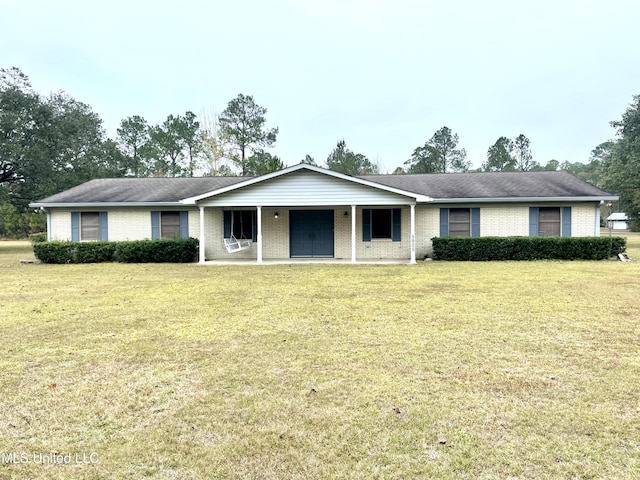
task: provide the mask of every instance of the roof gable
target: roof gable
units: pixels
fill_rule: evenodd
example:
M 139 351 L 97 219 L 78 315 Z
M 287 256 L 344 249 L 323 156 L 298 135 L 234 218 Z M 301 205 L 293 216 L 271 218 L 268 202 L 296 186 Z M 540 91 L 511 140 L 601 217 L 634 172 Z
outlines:
M 261 176 L 249 178 L 242 182 L 189 198 L 182 200 L 185 204 L 199 203 L 205 199 L 224 194 L 234 190 L 243 190 L 245 193 L 249 191 L 248 187 L 255 186 L 253 191 L 267 190 L 262 185 L 271 184 L 287 185 L 287 188 L 291 188 L 290 182 L 278 182 L 277 180 L 283 178 L 304 178 L 300 175 L 295 174 L 301 172 L 315 172 L 314 178 L 324 180 L 321 185 L 329 187 L 329 191 L 323 194 L 325 198 L 331 195 L 330 185 L 349 184 L 354 191 L 358 190 L 359 186 L 364 186 L 385 192 L 411 198 L 415 201 L 430 201 L 429 197 L 389 185 L 369 180 L 363 177 L 355 177 L 319 167 L 303 163 Z M 335 198 L 334 204 L 339 203 L 339 199 Z M 308 174 L 305 178 L 311 178 Z M 261 203 L 265 206 L 269 203 Z M 209 201 L 214 203 L 214 199 Z M 363 191 L 360 187 L 359 191 Z
M 191 199 L 187 199 L 183 202 L 205 206 L 281 206 L 290 205 L 301 206 L 356 205 L 405 205 L 419 200 L 428 202 L 428 198 L 381 184 L 343 175 L 326 174 L 326 170 L 314 168 L 296 168 L 280 175 L 273 175 L 266 179 L 253 179 Z

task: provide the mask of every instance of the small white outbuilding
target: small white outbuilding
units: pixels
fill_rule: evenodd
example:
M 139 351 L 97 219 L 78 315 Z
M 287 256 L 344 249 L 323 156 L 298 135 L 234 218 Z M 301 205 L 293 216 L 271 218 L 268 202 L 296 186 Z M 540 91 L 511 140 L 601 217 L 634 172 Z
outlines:
M 616 212 L 618 213 L 613 213 L 607 217 L 607 226 L 614 230 L 624 230 L 628 229 L 628 225 L 629 219 L 626 213 L 620 212 Z

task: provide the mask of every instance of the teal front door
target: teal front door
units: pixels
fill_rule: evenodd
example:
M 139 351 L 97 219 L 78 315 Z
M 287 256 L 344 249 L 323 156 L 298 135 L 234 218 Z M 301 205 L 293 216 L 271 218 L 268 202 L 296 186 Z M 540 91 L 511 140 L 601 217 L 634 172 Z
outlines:
M 292 210 L 289 212 L 290 250 L 290 257 L 334 257 L 334 210 Z

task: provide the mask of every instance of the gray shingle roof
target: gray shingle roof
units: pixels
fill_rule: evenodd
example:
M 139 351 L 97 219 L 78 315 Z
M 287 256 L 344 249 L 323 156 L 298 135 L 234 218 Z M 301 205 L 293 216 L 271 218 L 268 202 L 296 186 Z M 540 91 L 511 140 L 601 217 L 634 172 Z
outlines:
M 175 178 L 160 177 L 156 178 L 112 178 L 92 180 L 39 201 L 36 203 L 147 203 L 158 202 L 165 203 L 178 202 L 185 198 L 202 194 L 237 183 L 247 180 L 247 177 L 219 177 Z
M 602 190 L 573 176 L 567 172 L 557 171 L 545 171 L 541 172 L 499 172 L 477 173 L 425 174 L 403 175 L 370 175 L 359 177 L 367 180 L 404 190 L 429 196 L 436 199 L 471 198 L 520 198 L 543 197 L 586 197 L 590 196 L 601 197 L 610 195 Z
M 486 173 L 426 174 L 404 175 L 369 175 L 357 177 L 365 180 L 436 199 L 543 198 L 574 197 L 606 197 L 611 195 L 592 185 L 582 181 L 566 172 L 496 172 Z M 114 178 L 93 180 L 36 202 L 36 205 L 47 204 L 131 203 L 171 203 L 210 192 L 248 180 L 251 177 L 166 178 Z

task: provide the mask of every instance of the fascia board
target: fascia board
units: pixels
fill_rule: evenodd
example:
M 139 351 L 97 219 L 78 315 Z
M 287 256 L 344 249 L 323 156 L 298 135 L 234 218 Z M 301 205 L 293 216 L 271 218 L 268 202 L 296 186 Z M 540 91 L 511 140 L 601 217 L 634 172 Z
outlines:
M 610 201 L 616 201 L 620 198 L 617 196 L 579 196 L 575 197 L 497 197 L 465 198 L 433 198 L 431 203 L 511 203 L 531 203 L 554 202 L 596 202 L 612 200 Z
M 28 204 L 30 208 L 90 208 L 123 207 L 184 207 L 184 204 L 180 202 L 98 202 L 58 203 L 48 203 L 37 202 Z

